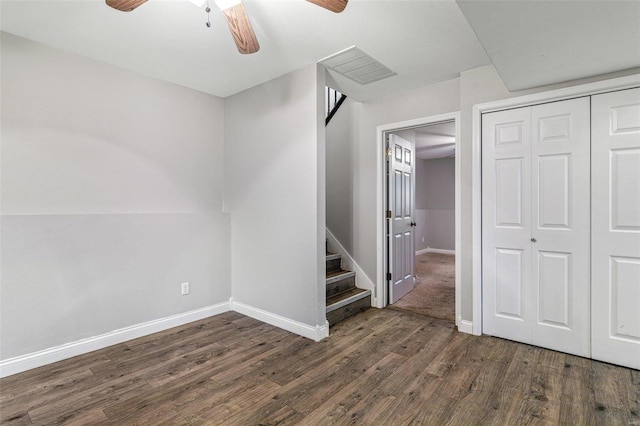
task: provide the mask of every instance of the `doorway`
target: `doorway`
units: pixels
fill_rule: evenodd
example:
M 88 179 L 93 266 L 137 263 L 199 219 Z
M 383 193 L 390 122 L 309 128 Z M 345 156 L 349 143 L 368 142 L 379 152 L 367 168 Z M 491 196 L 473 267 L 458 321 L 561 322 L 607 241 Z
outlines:
M 459 210 L 460 182 L 459 158 L 455 155 L 459 144 L 459 112 L 378 126 L 378 203 L 379 209 L 378 220 L 378 279 L 376 290 L 382 296 L 377 298 L 379 307 L 391 305 L 389 282 L 393 282 L 393 247 L 389 245 L 389 221 L 387 217 L 389 208 L 388 155 L 387 141 L 392 134 L 413 143 L 415 155 L 415 197 L 414 202 L 412 255 L 414 259 L 416 280 L 414 288 L 396 302 L 396 307 L 434 317 L 452 321 L 459 325 L 460 313 L 460 255 L 460 214 Z
M 414 279 L 414 286 L 400 298 L 392 297 L 390 301 L 392 307 L 448 321 L 455 322 L 455 141 L 455 121 L 451 120 L 419 127 L 392 132 L 389 138 L 399 137 L 411 142 L 415 153 L 415 173 L 413 197 L 413 238 L 411 251 Z

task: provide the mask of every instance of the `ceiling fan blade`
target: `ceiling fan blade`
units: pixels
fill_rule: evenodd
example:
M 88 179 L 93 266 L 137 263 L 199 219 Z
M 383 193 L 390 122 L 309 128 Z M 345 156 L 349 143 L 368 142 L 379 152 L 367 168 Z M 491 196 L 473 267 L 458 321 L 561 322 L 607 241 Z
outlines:
M 105 0 L 107 5 L 113 8 L 124 12 L 128 12 L 133 10 L 147 1 L 148 0 Z
M 249 54 L 257 52 L 260 48 L 258 41 L 252 27 L 242 3 L 237 4 L 237 5 L 224 9 L 223 12 L 236 45 L 239 52 L 243 54 Z
M 348 0 L 307 0 L 307 1 L 317 5 L 333 12 L 338 13 L 342 12 L 345 8 L 347 6 Z

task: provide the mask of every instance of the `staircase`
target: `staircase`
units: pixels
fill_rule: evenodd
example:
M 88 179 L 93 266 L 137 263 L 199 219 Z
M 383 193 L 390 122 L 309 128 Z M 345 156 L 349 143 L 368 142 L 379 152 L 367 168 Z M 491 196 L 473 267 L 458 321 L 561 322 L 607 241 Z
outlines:
M 326 108 L 325 121 L 325 126 L 329 124 L 329 123 L 340 107 L 344 102 L 346 100 L 347 96 L 329 87 L 325 86 L 326 101 L 325 104 Z
M 355 285 L 355 272 L 343 270 L 341 267 L 341 255 L 327 252 L 326 257 L 326 313 L 329 324 L 332 325 L 346 318 L 365 310 L 371 306 L 371 291 L 358 288 Z

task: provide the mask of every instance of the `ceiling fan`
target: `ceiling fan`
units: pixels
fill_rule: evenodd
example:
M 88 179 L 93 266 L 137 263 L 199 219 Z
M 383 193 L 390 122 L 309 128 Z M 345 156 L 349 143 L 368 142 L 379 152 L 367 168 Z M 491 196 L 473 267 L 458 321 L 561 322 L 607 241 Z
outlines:
M 249 54 L 257 52 L 260 47 L 256 37 L 241 0 L 214 0 L 217 5 L 224 14 L 231 33 L 239 52 L 243 54 Z M 132 11 L 148 0 L 105 0 L 107 5 L 120 11 L 127 12 Z M 349 0 L 305 0 L 314 4 L 336 13 L 343 12 Z

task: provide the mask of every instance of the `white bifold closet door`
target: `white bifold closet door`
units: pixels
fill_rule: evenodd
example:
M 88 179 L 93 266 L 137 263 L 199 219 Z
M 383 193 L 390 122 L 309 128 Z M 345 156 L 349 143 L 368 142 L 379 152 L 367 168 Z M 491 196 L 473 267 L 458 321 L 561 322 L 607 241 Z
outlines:
M 482 121 L 482 159 L 483 333 L 583 356 L 590 356 L 590 99 L 586 97 L 571 100 L 484 114 Z
M 640 88 L 592 96 L 592 273 L 592 356 L 596 359 L 640 369 Z

